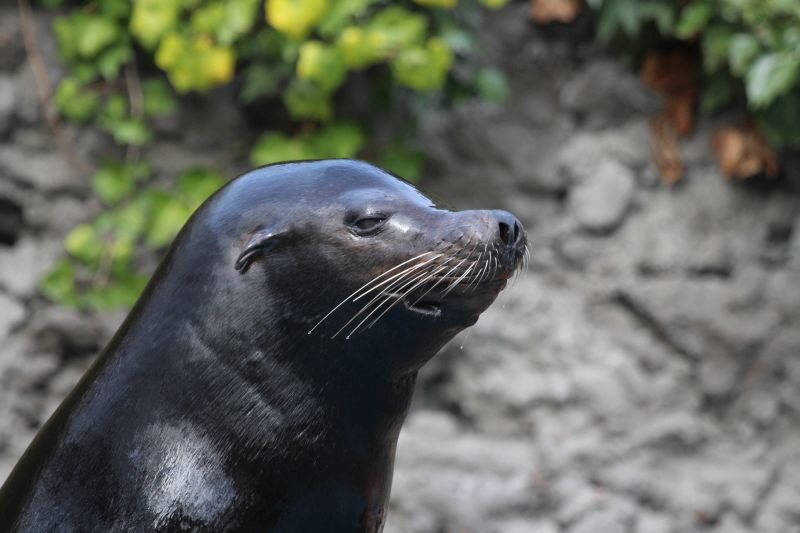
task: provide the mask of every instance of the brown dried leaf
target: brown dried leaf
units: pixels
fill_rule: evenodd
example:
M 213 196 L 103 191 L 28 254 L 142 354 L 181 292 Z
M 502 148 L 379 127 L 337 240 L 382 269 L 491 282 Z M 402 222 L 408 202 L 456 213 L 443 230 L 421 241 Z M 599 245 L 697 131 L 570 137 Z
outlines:
M 698 91 L 697 75 L 698 69 L 698 61 L 697 56 L 690 48 L 677 48 L 666 52 L 650 53 L 644 58 L 640 74 L 644 84 L 663 96 L 665 103 L 665 115 L 677 133 L 684 136 L 692 132 L 694 121 L 694 114 L 695 102 Z
M 717 157 L 719 166 L 724 175 L 729 178 L 746 179 L 762 174 L 771 177 L 777 176 L 778 172 L 777 158 L 774 152 L 757 129 L 751 125 L 741 127 L 730 126 L 719 128 L 712 139 L 712 145 Z
M 662 180 L 665 184 L 670 185 L 680 180 L 684 174 L 684 169 L 677 137 L 677 133 L 670 119 L 664 115 L 652 119 L 650 126 L 651 140 L 650 144 L 654 161 L 658 169 Z
M 579 15 L 582 10 L 583 6 L 582 0 L 532 0 L 531 17 L 536 23 L 544 24 L 554 22 L 568 23 L 573 21 Z

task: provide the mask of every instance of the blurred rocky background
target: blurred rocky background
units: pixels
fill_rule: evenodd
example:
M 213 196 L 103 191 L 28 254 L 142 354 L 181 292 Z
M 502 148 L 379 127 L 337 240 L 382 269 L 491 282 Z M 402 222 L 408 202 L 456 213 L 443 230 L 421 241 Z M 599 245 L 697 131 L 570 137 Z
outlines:
M 664 106 L 664 97 L 577 27 L 535 25 L 529 19 L 530 4 L 519 2 L 479 19 L 484 57 L 507 76 L 509 97 L 500 105 L 466 98 L 447 108 L 432 106 L 422 113 L 417 135 L 426 157 L 419 188 L 445 206 L 511 209 L 525 224 L 533 252 L 531 266 L 466 335 L 462 334 L 423 370 L 412 411 L 400 437 L 387 533 L 800 533 L 800 199 L 791 182 L 799 179 L 789 160 L 777 177 L 738 181 L 724 177 L 711 143 L 721 128 L 740 118 L 735 112 L 700 116 L 691 133 L 674 144 L 682 169 L 676 183 L 665 185 L 664 166 L 654 155 L 654 118 Z M 39 286 L 63 255 L 64 239 L 74 227 L 95 217 L 104 207 L 74 159 L 91 159 L 115 149 L 110 139 L 86 128 L 66 129 L 69 151 L 53 137 L 52 120 L 41 106 L 35 71 L 27 59 L 17 5 L 0 5 L 0 480 L 4 479 L 37 430 L 72 387 L 124 317 L 125 310 L 82 310 L 52 303 Z M 159 128 L 147 150 L 158 175 L 170 175 L 189 165 L 214 163 L 228 179 L 248 166 L 230 154 L 230 145 L 255 135 L 246 113 L 222 91 L 195 99 Z M 63 75 L 48 11 L 32 12 L 42 67 L 53 80 Z M 158 260 L 152 252 L 139 259 L 148 269 Z

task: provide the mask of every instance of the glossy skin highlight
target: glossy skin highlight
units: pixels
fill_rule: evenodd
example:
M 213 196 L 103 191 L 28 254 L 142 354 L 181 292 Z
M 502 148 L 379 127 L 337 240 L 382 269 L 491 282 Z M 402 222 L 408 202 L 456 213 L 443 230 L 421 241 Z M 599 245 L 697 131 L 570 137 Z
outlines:
M 279 164 L 257 169 L 232 181 L 200 207 L 180 233 L 126 321 L 84 377 L 41 430 L 0 491 L 0 531 L 41 532 L 58 531 L 105 532 L 113 531 L 376 532 L 383 528 L 397 437 L 408 407 L 418 369 L 458 332 L 476 321 L 520 264 L 526 240 L 516 219 L 502 211 L 442 211 L 410 185 L 367 163 L 347 159 Z M 438 256 L 470 252 L 467 247 L 496 253 L 470 287 L 454 283 L 452 293 L 436 296 L 431 315 L 409 304 L 392 306 L 380 320 L 349 337 L 333 335 L 360 307 L 346 297 L 390 268 L 431 250 Z M 342 307 L 320 322 L 341 301 Z

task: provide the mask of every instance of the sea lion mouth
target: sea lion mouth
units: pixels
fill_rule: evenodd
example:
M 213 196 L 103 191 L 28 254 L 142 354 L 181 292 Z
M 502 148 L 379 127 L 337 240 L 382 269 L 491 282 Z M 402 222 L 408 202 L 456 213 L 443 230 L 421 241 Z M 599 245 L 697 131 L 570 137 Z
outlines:
M 494 244 L 479 244 L 465 245 L 451 243 L 441 249 L 424 252 L 390 267 L 369 280 L 327 312 L 307 333 L 311 334 L 316 330 L 338 310 L 348 315 L 341 326 L 333 332 L 331 339 L 341 335 L 346 339 L 371 328 L 392 310 L 398 307 L 425 319 L 441 319 L 448 317 L 455 321 L 473 321 L 488 306 L 505 287 L 507 283 L 527 261 L 529 254 L 527 244 L 523 239 L 511 247 L 502 248 Z

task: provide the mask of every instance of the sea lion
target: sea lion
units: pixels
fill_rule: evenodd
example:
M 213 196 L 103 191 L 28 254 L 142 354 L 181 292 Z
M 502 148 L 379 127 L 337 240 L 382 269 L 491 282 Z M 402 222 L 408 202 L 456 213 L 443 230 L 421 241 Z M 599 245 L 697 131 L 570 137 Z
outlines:
M 0 491 L 0 531 L 31 532 L 193 531 L 292 532 L 379 532 L 383 526 L 396 442 L 412 394 L 417 370 L 459 331 L 475 322 L 522 263 L 528 246 L 520 223 L 505 211 L 448 211 L 439 209 L 411 185 L 368 163 L 350 160 L 278 163 L 237 177 L 205 202 L 184 226 L 125 322 L 73 391 L 42 428 Z

